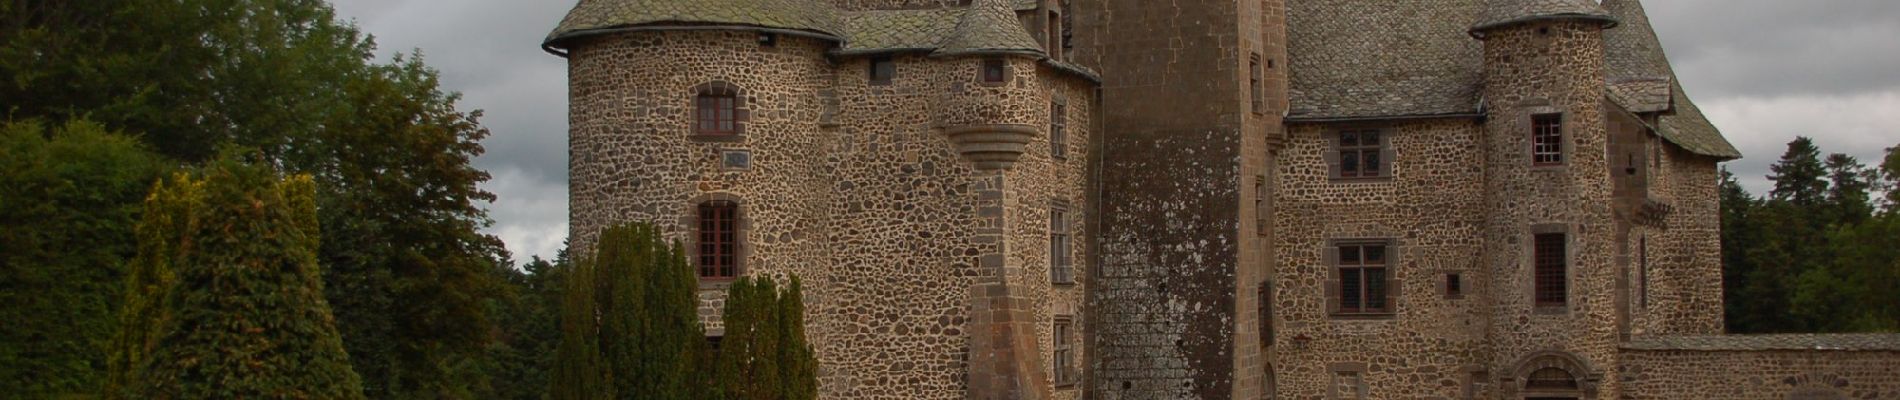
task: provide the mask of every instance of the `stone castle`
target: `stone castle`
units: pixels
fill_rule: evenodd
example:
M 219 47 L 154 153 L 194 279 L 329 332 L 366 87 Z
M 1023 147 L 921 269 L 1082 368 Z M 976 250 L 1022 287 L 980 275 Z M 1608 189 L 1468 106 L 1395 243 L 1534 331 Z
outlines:
M 687 244 L 702 279 L 702 318 L 717 341 L 724 282 L 739 276 L 799 276 L 807 285 L 808 332 L 820 361 L 821 397 L 846 399 L 1900 399 L 1900 340 L 1892 336 L 1723 336 L 1717 164 L 1741 156 L 1685 95 L 1638 0 L 787 0 L 581 0 L 543 44 L 570 64 L 571 241 L 579 252 L 608 224 L 649 220 Z

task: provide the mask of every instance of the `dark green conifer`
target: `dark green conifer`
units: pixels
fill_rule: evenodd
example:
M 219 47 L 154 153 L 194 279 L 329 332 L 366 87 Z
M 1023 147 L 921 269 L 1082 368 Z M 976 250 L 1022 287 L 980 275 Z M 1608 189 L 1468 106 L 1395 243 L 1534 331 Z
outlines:
M 364 399 L 359 376 L 352 370 L 324 295 L 315 254 L 319 241 L 313 180 L 307 176 L 280 177 L 276 169 L 227 155 L 204 169 L 199 178 L 180 176 L 156 188 L 140 231 L 142 263 L 156 266 L 137 273 L 148 276 L 170 270 L 170 284 L 144 285 L 157 288 L 156 312 L 149 314 L 149 326 L 145 340 L 119 344 L 132 366 L 122 394 L 144 399 L 277 398 Z

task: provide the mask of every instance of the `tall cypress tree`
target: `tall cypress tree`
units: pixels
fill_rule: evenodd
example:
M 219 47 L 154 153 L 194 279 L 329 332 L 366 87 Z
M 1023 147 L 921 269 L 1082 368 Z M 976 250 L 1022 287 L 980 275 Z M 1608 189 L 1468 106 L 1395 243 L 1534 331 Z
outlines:
M 596 292 L 596 271 L 591 258 L 583 258 L 574 264 L 568 272 L 561 310 L 562 337 L 557 352 L 554 371 L 550 379 L 549 398 L 553 400 L 592 400 L 612 398 L 611 370 L 607 368 L 599 348 L 599 317 Z
M 680 246 L 663 242 L 657 229 L 649 224 L 634 224 L 603 229 L 592 257 L 584 258 L 569 285 L 567 301 L 563 307 L 563 338 L 551 395 L 555 399 L 695 399 L 704 397 L 702 362 L 705 358 L 705 335 L 697 317 L 697 282 Z
M 227 155 L 206 168 L 199 178 L 179 177 L 154 190 L 145 226 L 140 227 L 142 261 L 155 265 L 168 265 L 172 280 L 158 286 L 156 310 L 149 326 L 130 326 L 126 329 L 151 328 L 141 342 L 121 343 L 117 348 L 133 350 L 124 359 L 133 363 L 123 392 L 107 394 L 149 399 L 288 398 L 364 399 L 359 376 L 352 370 L 325 298 L 316 255 L 319 240 L 314 183 L 308 176 L 280 177 L 274 168 Z
M 815 355 L 807 339 L 804 324 L 804 311 L 802 289 L 802 282 L 797 277 L 793 277 L 785 291 L 779 296 L 777 314 L 780 321 L 780 351 L 779 362 L 784 388 L 784 400 L 813 400 L 817 398 L 816 364 Z

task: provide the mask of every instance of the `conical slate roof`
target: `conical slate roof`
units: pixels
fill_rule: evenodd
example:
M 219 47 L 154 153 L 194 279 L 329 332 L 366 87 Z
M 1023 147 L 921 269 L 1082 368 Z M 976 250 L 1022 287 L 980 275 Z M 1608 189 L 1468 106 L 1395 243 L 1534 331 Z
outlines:
M 1479 21 L 1469 31 L 1477 32 L 1500 27 L 1539 20 L 1566 19 L 1591 20 L 1603 22 L 1607 27 L 1615 27 L 1619 22 L 1597 4 L 1595 0 L 1489 0 Z
M 1624 22 L 1626 26 L 1605 32 L 1605 73 L 1611 87 L 1642 85 L 1646 86 L 1667 85 L 1670 112 L 1660 116 L 1657 129 L 1660 136 L 1693 153 L 1725 159 L 1741 158 L 1741 154 L 1706 117 L 1685 93 L 1639 0 L 1604 0 L 1603 7 L 1610 16 Z M 1626 107 L 1637 109 L 1652 108 L 1641 104 L 1624 103 Z M 1657 87 L 1646 91 L 1665 90 Z
M 836 39 L 844 36 L 835 10 L 830 4 L 814 0 L 581 0 L 544 42 L 544 46 L 559 48 L 566 39 L 618 29 L 646 26 L 727 25 L 779 29 L 806 32 L 816 36 Z
M 938 48 L 933 54 L 940 56 L 972 54 L 1006 54 L 1011 53 L 1038 56 L 1047 56 L 1040 45 L 1028 32 L 1016 16 L 1013 0 L 978 0 L 967 9 L 955 30 Z

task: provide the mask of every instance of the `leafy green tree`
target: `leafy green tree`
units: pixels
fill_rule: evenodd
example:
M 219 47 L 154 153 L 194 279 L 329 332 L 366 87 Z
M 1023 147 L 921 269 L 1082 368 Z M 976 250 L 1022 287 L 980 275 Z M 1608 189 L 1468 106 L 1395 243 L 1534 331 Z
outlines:
M 163 160 L 132 137 L 108 132 L 95 122 L 73 121 L 50 129 L 39 122 L 23 121 L 0 126 L 0 305 L 0 363 L 0 383 L 10 395 L 25 398 L 45 398 L 96 391 L 105 378 L 106 352 L 117 331 L 117 312 L 124 264 L 136 254 L 133 233 L 141 201 L 152 183 L 167 169 Z
M 817 396 L 817 375 L 815 354 L 806 335 L 804 318 L 805 314 L 801 280 L 794 276 L 788 286 L 781 294 L 778 302 L 777 317 L 780 321 L 780 369 L 784 377 L 781 382 L 785 385 L 784 400 L 815 400 Z
M 126 329 L 150 329 L 141 343 L 126 343 L 118 347 L 144 353 L 125 358 L 134 362 L 121 391 L 106 395 L 150 399 L 264 398 L 364 399 L 359 376 L 352 370 L 323 293 L 316 253 L 319 241 L 314 180 L 301 174 L 285 178 L 267 164 L 228 156 L 209 165 L 195 178 L 181 175 L 155 188 L 139 232 L 142 263 L 165 266 L 171 278 L 156 295 L 156 315 L 147 326 L 128 325 Z
M 378 398 L 470 397 L 487 385 L 482 370 L 494 330 L 488 307 L 506 295 L 493 270 L 508 263 L 500 241 L 478 231 L 491 223 L 477 203 L 494 200 L 477 186 L 489 175 L 470 166 L 488 132 L 478 121 L 480 113 L 456 110 L 457 95 L 441 90 L 436 73 L 412 55 L 384 65 L 374 62 L 372 40 L 336 17 L 324 0 L 122 0 L 0 2 L 0 63 L 0 102 L 11 117 L 58 120 L 89 116 L 113 129 L 135 132 L 161 154 L 186 163 L 204 162 L 221 146 L 235 145 L 258 149 L 270 163 L 316 178 L 319 221 L 331 235 L 319 251 L 326 287 L 356 369 L 364 375 L 367 393 Z
M 1757 323 L 1755 311 L 1761 306 L 1752 299 L 1741 296 L 1749 291 L 1749 278 L 1755 269 L 1751 258 L 1747 256 L 1748 251 L 1760 244 L 1756 223 L 1750 217 L 1759 207 L 1758 200 L 1741 186 L 1732 172 L 1723 167 L 1718 191 L 1721 211 L 1721 237 L 1722 247 L 1726 321 L 1731 332 L 1752 332 Z
M 563 307 L 562 338 L 551 396 L 556 399 L 696 399 L 704 397 L 702 362 L 706 357 L 705 336 L 697 317 L 697 281 L 680 245 L 663 242 L 657 229 L 649 224 L 634 224 L 603 229 L 593 255 L 580 261 L 569 282 Z

